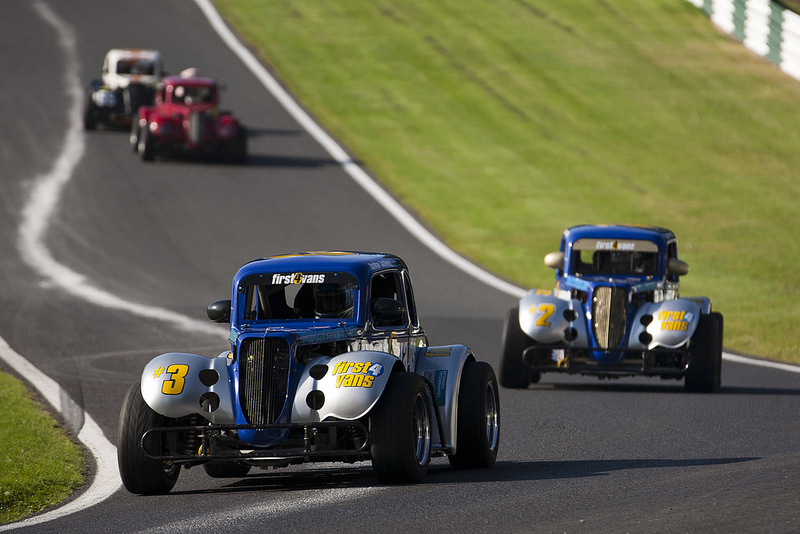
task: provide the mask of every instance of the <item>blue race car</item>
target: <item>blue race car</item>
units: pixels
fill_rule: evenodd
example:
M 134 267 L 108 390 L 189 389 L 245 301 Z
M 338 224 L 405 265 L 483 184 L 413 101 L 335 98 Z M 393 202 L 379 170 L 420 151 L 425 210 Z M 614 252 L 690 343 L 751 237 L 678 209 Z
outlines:
M 187 353 L 163 353 L 145 366 L 140 382 L 130 388 L 122 406 L 118 436 L 118 460 L 122 482 L 132 494 L 164 494 L 174 488 L 181 467 L 201 465 L 211 477 L 245 477 L 252 467 L 269 468 L 309 462 L 353 462 L 371 460 L 374 473 L 383 483 L 414 483 L 423 480 L 432 456 L 446 456 L 456 469 L 493 466 L 498 451 L 500 423 L 499 388 L 491 365 L 478 361 L 468 347 L 461 345 L 431 346 L 419 322 L 408 267 L 399 257 L 384 253 L 314 252 L 264 258 L 243 265 L 233 278 L 231 299 L 210 304 L 207 311 L 210 320 L 230 324 L 230 349 L 214 359 Z
M 542 372 L 551 372 L 593 375 L 604 378 L 638 375 L 684 380 L 685 390 L 692 392 L 715 392 L 720 388 L 723 327 L 723 315 L 713 311 L 708 297 L 679 297 L 679 278 L 689 272 L 688 264 L 678 259 L 678 243 L 673 232 L 664 228 L 617 225 L 582 225 L 567 229 L 563 234 L 559 251 L 545 256 L 545 264 L 557 271 L 555 290 L 531 290 L 507 316 L 503 330 L 500 383 L 505 388 L 524 388 L 540 380 Z

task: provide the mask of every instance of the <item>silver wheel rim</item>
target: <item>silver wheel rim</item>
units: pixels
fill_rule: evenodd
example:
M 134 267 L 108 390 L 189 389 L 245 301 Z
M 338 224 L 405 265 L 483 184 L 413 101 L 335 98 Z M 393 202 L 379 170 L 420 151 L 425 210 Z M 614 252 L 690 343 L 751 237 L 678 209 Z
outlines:
M 431 424 L 430 417 L 425 396 L 421 392 L 415 398 L 413 415 L 412 428 L 416 460 L 421 465 L 427 464 L 428 458 L 430 453 L 431 437 Z
M 493 381 L 488 381 L 486 392 L 485 410 L 486 432 L 487 441 L 491 450 L 496 450 L 499 438 L 499 413 L 495 385 Z

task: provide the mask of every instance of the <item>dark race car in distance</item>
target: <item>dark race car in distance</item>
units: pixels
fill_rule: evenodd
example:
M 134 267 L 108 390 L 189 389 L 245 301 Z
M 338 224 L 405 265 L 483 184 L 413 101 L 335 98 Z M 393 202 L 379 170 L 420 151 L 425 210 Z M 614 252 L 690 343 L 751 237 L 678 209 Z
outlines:
M 681 297 L 679 293 L 680 277 L 688 273 L 688 265 L 678 258 L 678 243 L 673 232 L 665 228 L 618 225 L 582 225 L 567 229 L 562 236 L 560 250 L 545 256 L 545 264 L 556 270 L 555 290 L 531 290 L 506 317 L 502 339 L 500 382 L 506 388 L 524 388 L 540 379 L 542 373 L 563 373 L 593 375 L 602 378 L 640 375 L 684 380 L 685 390 L 693 392 L 716 392 L 721 385 L 721 361 L 723 330 L 723 315 L 713 311 L 709 297 Z

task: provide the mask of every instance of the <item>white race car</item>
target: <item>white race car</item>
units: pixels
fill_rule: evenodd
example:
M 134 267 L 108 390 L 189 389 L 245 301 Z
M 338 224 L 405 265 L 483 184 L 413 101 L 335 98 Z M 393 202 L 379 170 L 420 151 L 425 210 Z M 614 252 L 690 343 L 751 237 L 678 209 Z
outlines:
M 92 80 L 89 86 L 84 114 L 84 129 L 93 130 L 99 125 L 110 127 L 127 127 L 140 106 L 144 104 L 151 104 L 154 100 L 156 89 L 164 74 L 162 57 L 159 51 L 148 49 L 117 48 L 107 51 L 102 68 L 101 79 Z

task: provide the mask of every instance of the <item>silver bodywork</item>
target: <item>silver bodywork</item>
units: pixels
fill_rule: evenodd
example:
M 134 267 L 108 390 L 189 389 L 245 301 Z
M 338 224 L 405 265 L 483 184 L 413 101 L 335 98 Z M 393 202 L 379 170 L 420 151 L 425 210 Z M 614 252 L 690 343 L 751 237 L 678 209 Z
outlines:
M 533 290 L 520 300 L 519 309 L 520 328 L 536 342 L 545 345 L 562 344 L 566 346 L 578 348 L 591 348 L 589 330 L 594 319 L 589 312 L 584 312 L 579 299 L 566 299 L 538 290 Z M 637 309 L 632 325 L 627 347 L 622 348 L 633 350 L 650 350 L 660 347 L 674 349 L 685 345 L 694 333 L 701 314 L 705 308 L 711 308 L 707 298 L 697 299 L 678 298 L 655 303 L 646 303 Z M 645 344 L 640 341 L 644 332 L 652 335 L 652 340 Z
M 390 353 L 368 350 L 343 353 L 333 358 L 321 356 L 307 362 L 302 371 L 291 408 L 291 423 L 314 423 L 329 420 L 355 421 L 367 415 L 381 397 L 389 377 L 399 359 Z M 235 394 L 234 381 L 229 379 L 230 352 L 225 352 L 213 359 L 194 354 L 173 352 L 160 355 L 146 365 L 141 377 L 141 390 L 145 402 L 157 413 L 175 419 L 198 414 L 213 424 L 236 424 L 234 413 Z M 461 345 L 413 348 L 415 368 L 409 370 L 426 378 L 432 385 L 436 421 L 433 438 L 437 450 L 455 452 L 457 441 L 457 403 L 461 372 L 464 365 L 472 355 L 468 347 Z M 306 400 L 312 392 L 321 392 L 325 401 L 321 409 L 312 409 Z M 312 368 L 327 366 L 326 374 L 318 379 L 312 378 Z

